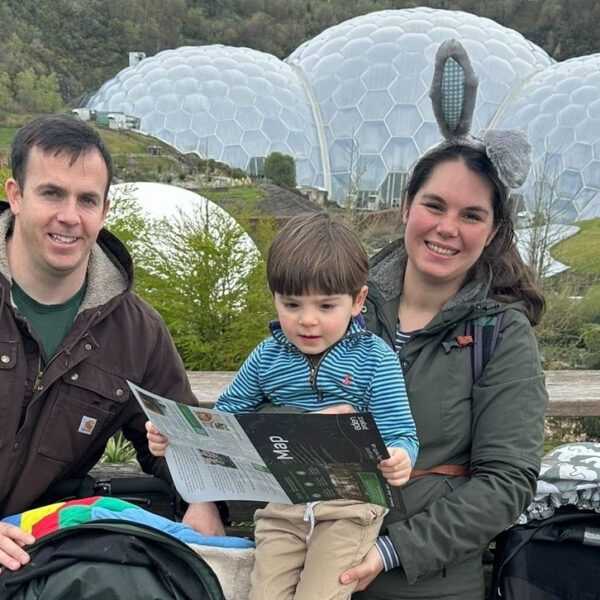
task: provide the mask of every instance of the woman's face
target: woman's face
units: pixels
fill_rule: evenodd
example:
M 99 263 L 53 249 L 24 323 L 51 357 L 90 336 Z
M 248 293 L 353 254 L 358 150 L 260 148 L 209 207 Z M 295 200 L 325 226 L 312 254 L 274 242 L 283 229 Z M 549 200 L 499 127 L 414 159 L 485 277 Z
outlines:
M 435 167 L 426 183 L 419 189 L 412 202 L 404 211 L 405 235 L 405 244 L 409 259 L 408 267 L 414 275 L 430 283 L 454 287 L 457 291 L 463 283 L 467 273 L 479 258 L 486 246 L 491 242 L 496 231 L 493 222 L 492 187 L 482 176 L 471 171 L 461 159 L 441 163 Z

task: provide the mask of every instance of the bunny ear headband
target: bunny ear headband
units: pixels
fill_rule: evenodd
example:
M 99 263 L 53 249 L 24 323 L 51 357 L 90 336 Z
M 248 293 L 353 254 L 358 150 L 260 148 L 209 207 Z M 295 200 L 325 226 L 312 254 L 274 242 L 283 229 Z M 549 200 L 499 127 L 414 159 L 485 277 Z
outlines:
M 441 143 L 437 144 L 426 153 L 452 145 L 466 145 L 485 152 L 495 168 L 501 181 L 509 188 L 516 188 L 523 184 L 530 170 L 532 148 L 523 132 L 516 130 L 488 130 L 481 139 L 470 136 L 470 131 L 475 104 L 478 80 L 465 49 L 457 40 L 451 39 L 443 42 L 436 53 L 434 74 L 430 92 L 435 118 L 444 139 Z

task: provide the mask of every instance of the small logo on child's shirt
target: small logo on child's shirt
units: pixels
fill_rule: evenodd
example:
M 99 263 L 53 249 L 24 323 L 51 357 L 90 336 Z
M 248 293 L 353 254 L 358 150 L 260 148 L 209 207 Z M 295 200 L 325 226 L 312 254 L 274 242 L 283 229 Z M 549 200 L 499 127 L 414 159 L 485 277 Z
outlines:
M 79 432 L 87 435 L 91 435 L 97 423 L 97 419 L 90 417 L 84 415 L 81 420 L 78 431 Z
M 343 384 L 346 385 L 350 385 L 352 382 L 352 376 L 348 374 L 346 374 L 343 380 Z

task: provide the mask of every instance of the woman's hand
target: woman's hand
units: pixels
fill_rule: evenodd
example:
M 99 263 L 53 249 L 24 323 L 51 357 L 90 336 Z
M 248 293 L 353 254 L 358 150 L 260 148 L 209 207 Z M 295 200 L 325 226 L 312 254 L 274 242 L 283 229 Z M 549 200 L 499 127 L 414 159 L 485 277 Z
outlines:
M 151 453 L 155 456 L 164 456 L 168 443 L 168 439 L 160 433 L 160 432 L 150 421 L 146 421 L 145 427 L 147 432 L 148 446 Z
M 355 408 L 348 404 L 339 404 L 326 408 L 316 411 L 312 411 L 313 414 L 346 414 L 353 413 L 357 412 Z
M 340 583 L 347 584 L 358 581 L 355 591 L 362 591 L 384 570 L 383 559 L 374 545 L 368 552 L 361 563 L 343 572 L 340 576 Z

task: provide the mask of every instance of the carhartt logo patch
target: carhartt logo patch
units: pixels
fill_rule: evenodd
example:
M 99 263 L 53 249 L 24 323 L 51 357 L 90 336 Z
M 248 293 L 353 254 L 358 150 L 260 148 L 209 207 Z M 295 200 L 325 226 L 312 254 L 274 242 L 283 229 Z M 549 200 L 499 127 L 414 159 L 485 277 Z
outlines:
M 88 435 L 91 435 L 97 423 L 97 419 L 83 415 L 78 431 L 81 433 Z

